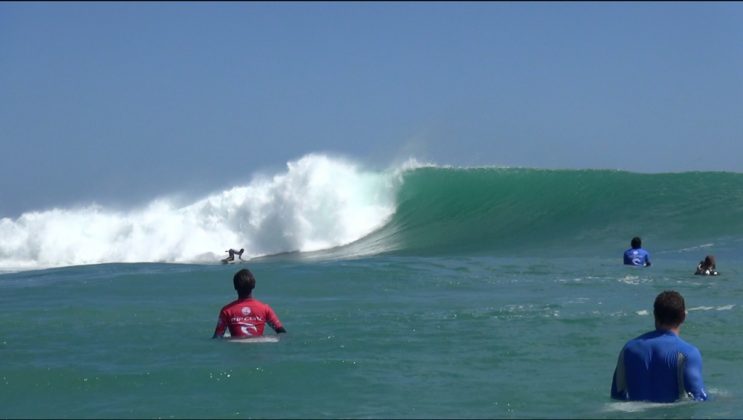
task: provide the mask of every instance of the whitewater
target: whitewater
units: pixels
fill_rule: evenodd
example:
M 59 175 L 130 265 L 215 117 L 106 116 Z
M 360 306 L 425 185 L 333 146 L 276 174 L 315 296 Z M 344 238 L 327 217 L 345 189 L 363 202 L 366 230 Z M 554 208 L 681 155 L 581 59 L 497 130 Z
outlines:
M 270 176 L 258 175 L 247 185 L 239 185 L 181 206 L 175 199 L 157 198 L 142 208 L 123 212 L 93 204 L 77 208 L 55 208 L 50 210 L 26 212 L 16 219 L 0 218 L 0 270 L 32 269 L 89 264 L 121 262 L 209 263 L 225 257 L 224 250 L 245 248 L 245 258 L 292 252 L 309 252 L 341 246 L 359 239 L 384 225 L 395 211 L 395 194 L 401 183 L 401 173 L 421 165 L 412 160 L 388 171 L 370 172 L 347 159 L 318 154 L 311 154 L 287 163 L 285 172 Z

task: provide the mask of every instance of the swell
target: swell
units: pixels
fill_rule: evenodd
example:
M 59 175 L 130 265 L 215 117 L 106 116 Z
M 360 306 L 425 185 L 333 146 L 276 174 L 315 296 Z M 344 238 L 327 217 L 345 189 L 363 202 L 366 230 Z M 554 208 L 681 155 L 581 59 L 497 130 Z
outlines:
M 339 255 L 378 252 L 401 254 L 452 254 L 479 253 L 576 256 L 609 253 L 626 248 L 632 236 L 639 236 L 654 248 L 672 252 L 718 244 L 736 244 L 743 236 L 743 175 L 735 173 L 703 172 L 644 174 L 605 170 L 560 170 L 423 167 L 406 172 L 398 194 L 396 211 L 389 223 L 362 240 L 338 251 Z

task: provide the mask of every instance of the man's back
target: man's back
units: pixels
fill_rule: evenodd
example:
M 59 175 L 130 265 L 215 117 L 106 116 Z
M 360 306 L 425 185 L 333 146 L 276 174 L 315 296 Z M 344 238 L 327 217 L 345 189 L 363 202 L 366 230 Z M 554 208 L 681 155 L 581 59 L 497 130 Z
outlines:
M 643 266 L 650 265 L 649 253 L 645 249 L 641 248 L 630 248 L 624 252 L 623 259 L 625 265 Z
M 252 297 L 244 299 L 238 299 L 224 306 L 220 312 L 218 323 L 215 332 L 215 336 L 221 337 L 228 327 L 232 338 L 253 337 L 262 336 L 266 322 L 275 330 L 282 328 L 282 324 L 270 306 Z
M 671 331 L 655 330 L 629 341 L 621 351 L 613 379 L 611 393 L 612 398 L 625 400 L 664 402 L 672 402 L 687 396 L 699 400 L 707 400 L 702 377 L 702 359 L 699 350 L 691 344 L 687 343 Z

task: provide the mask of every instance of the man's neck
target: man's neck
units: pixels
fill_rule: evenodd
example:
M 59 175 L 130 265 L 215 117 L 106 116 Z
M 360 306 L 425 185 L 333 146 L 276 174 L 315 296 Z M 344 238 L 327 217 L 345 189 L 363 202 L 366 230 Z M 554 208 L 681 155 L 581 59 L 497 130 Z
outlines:
M 680 336 L 680 325 L 677 326 L 673 326 L 663 325 L 656 324 L 656 329 L 661 330 L 669 331 L 673 333 L 678 336 L 679 334 Z

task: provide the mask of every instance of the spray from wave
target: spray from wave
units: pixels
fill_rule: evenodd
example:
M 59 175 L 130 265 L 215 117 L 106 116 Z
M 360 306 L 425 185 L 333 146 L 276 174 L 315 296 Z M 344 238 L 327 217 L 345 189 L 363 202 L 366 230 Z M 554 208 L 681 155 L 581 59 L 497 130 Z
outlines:
M 248 184 L 214 194 L 184 206 L 176 206 L 172 200 L 158 198 L 144 208 L 126 212 L 117 212 L 94 204 L 86 207 L 23 213 L 17 220 L 0 219 L 0 269 L 15 270 L 113 262 L 213 262 L 225 256 L 224 250 L 230 248 L 244 248 L 247 256 L 251 257 L 296 251 L 309 252 L 345 245 L 361 238 L 384 225 L 395 211 L 395 195 L 400 182 L 400 171 L 370 172 L 347 160 L 312 153 L 288 164 L 286 171 L 272 177 L 258 176 Z M 406 169 L 416 165 L 407 164 Z

